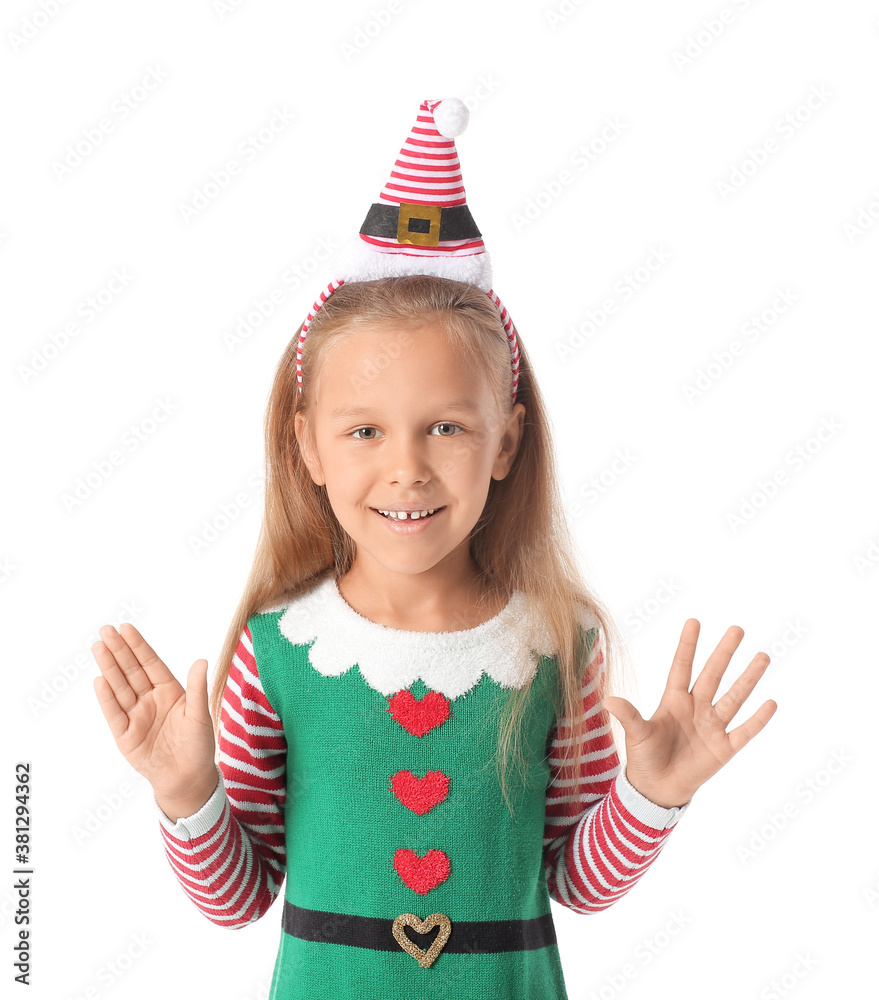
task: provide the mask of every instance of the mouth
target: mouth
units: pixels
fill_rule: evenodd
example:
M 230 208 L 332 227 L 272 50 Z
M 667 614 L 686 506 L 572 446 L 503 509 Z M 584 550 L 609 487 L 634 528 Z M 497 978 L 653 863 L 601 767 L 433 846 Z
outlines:
M 370 508 L 381 517 L 394 523 L 407 524 L 415 524 L 430 520 L 436 517 L 439 513 L 445 509 L 445 505 L 437 508 L 433 509 L 433 513 L 429 514 L 422 513 L 415 517 L 410 513 L 405 517 L 392 517 L 388 514 L 384 514 L 376 508 Z

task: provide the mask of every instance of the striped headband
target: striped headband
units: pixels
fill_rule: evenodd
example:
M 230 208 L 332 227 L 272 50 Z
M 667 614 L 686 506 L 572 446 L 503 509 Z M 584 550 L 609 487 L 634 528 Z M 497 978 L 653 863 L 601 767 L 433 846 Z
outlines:
M 426 274 L 466 282 L 483 289 L 499 311 L 510 349 L 513 378 L 512 399 L 516 400 L 519 370 L 519 352 L 516 331 L 509 313 L 493 290 L 491 260 L 468 207 L 454 138 L 464 132 L 470 115 L 466 105 L 458 98 L 422 101 L 416 121 L 397 158 L 393 169 L 377 200 L 370 207 L 360 231 L 336 255 L 333 265 L 337 275 L 320 295 L 303 323 L 297 349 L 297 382 L 302 393 L 302 350 L 310 323 L 322 305 L 343 283 L 414 274 Z

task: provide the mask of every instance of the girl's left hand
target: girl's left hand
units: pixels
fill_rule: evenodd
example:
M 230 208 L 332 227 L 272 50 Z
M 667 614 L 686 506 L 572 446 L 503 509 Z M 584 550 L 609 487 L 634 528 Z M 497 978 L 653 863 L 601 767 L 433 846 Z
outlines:
M 700 627 L 697 619 L 686 620 L 660 705 L 648 722 L 630 702 L 620 697 L 605 697 L 602 704 L 624 727 L 627 754 L 626 777 L 636 790 L 653 802 L 665 808 L 681 806 L 689 802 L 696 790 L 723 766 L 763 728 L 776 711 L 778 703 L 769 699 L 746 721 L 727 734 L 726 728 L 754 688 L 770 662 L 768 654 L 759 652 L 725 695 L 712 705 L 719 683 L 745 632 L 735 625 L 728 629 L 690 691 L 691 673 Z

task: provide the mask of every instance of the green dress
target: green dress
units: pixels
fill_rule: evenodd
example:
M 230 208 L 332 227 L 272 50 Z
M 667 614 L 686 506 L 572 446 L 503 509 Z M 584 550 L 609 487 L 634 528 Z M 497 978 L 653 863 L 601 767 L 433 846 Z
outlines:
M 550 907 L 542 850 L 549 765 L 547 755 L 558 689 L 558 670 L 542 629 L 524 625 L 525 597 L 516 591 L 502 613 L 470 630 L 435 633 L 405 631 L 382 626 L 359 615 L 344 601 L 331 573 L 311 591 L 288 604 L 253 616 L 248 622 L 259 675 L 268 700 L 281 719 L 287 741 L 285 827 L 287 866 L 280 942 L 271 985 L 270 1000 L 567 1000 Z M 532 679 L 519 744 L 528 767 L 507 767 L 508 808 L 496 768 L 498 721 L 509 694 Z

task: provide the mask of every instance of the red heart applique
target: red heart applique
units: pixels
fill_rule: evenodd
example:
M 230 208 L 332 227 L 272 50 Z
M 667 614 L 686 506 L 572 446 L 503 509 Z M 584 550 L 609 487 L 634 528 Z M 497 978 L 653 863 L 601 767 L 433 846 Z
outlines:
M 422 859 L 410 849 L 399 848 L 394 854 L 394 867 L 404 884 L 418 893 L 423 895 L 442 882 L 448 877 L 450 869 L 449 857 L 441 850 L 431 848 Z
M 423 815 L 445 799 L 448 793 L 449 779 L 442 771 L 429 771 L 420 779 L 409 770 L 402 770 L 391 776 L 391 787 L 394 794 L 403 805 L 419 815 Z
M 410 690 L 403 690 L 389 698 L 389 710 L 392 716 L 401 726 L 414 735 L 420 737 L 441 724 L 449 717 L 449 702 L 441 693 L 433 691 L 426 693 L 421 701 L 417 701 Z

